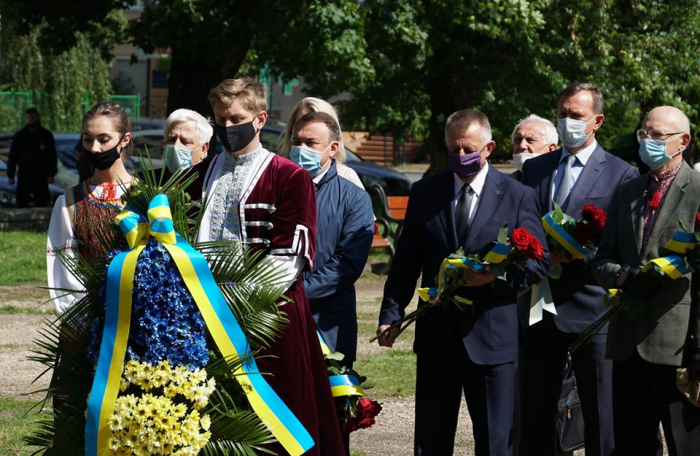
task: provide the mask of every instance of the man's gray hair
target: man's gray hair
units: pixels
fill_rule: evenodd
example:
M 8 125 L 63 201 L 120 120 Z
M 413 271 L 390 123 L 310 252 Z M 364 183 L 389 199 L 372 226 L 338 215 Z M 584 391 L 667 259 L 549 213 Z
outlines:
M 480 125 L 481 129 L 482 140 L 485 145 L 492 140 L 492 130 L 487 116 L 481 112 L 476 110 L 460 110 L 451 114 L 446 121 L 445 132 L 452 128 L 458 128 L 463 131 L 468 129 L 472 124 L 477 123 Z
M 164 129 L 166 140 L 170 133 L 173 125 L 174 124 L 182 122 L 194 121 L 201 141 L 199 145 L 200 147 L 205 143 L 209 143 L 213 135 L 213 128 L 209 120 L 197 112 L 187 109 L 179 109 L 172 112 L 167 119 L 164 126 Z
M 595 114 L 603 114 L 604 102 L 602 91 L 590 83 L 577 82 L 569 85 L 562 91 L 558 99 L 558 104 L 582 91 L 590 91 L 593 97 L 593 110 Z
M 559 140 L 556 128 L 550 121 L 535 114 L 531 114 L 526 117 L 518 121 L 511 135 L 511 140 L 514 142 L 515 135 L 518 129 L 524 124 L 531 122 L 538 122 L 541 126 L 541 134 L 546 145 L 553 144 L 557 145 Z

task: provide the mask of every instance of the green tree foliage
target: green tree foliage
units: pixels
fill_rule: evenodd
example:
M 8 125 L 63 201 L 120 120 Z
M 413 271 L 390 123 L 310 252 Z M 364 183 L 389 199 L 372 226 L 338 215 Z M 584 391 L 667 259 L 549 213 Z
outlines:
M 671 104 L 686 111 L 695 127 L 700 123 L 698 83 L 700 62 L 693 52 L 700 28 L 699 4 L 692 0 L 583 0 L 575 2 L 560 0 L 430 0 L 260 0 L 254 3 L 237 0 L 164 0 L 149 3 L 141 17 L 130 24 L 131 41 L 148 51 L 170 47 L 172 54 L 168 110 L 186 106 L 208 113 L 207 91 L 222 79 L 235 76 L 267 62 L 275 73 L 304 76 L 308 94 L 328 97 L 349 91 L 354 97 L 340 107 L 344 126 L 426 138 L 434 170 L 445 167 L 443 133 L 445 118 L 456 109 L 475 108 L 489 115 L 498 145 L 495 157 L 505 158 L 510 152 L 510 134 L 516 121 L 532 112 L 555 120 L 557 95 L 569 82 L 586 81 L 601 87 L 606 97 L 606 121 L 597 138 L 604 147 L 630 160 L 634 155 L 633 131 L 645 111 L 658 104 Z M 108 0 L 97 5 L 87 0 L 58 1 L 34 0 L 29 8 L 22 0 L 4 0 L 5 11 L 28 13 L 21 19 L 25 27 L 44 19 L 49 25 L 46 34 L 54 47 L 70 41 L 64 35 L 81 31 L 89 35 L 101 33 L 103 44 L 122 36 L 118 26 L 111 32 L 110 22 L 101 20 L 112 10 L 124 7 L 125 1 Z
M 90 103 L 106 100 L 113 90 L 109 80 L 110 65 L 103 57 L 99 49 L 92 46 L 85 34 L 77 33 L 74 46 L 56 55 L 43 52 L 39 44 L 44 28 L 38 27 L 25 35 L 13 38 L 7 58 L 3 63 L 2 72 L 3 90 L 32 93 L 32 103 L 38 107 L 42 116 L 42 122 L 46 127 L 56 131 L 79 131 L 84 111 L 85 93 Z M 14 106 L 6 114 L 24 119 L 23 106 Z

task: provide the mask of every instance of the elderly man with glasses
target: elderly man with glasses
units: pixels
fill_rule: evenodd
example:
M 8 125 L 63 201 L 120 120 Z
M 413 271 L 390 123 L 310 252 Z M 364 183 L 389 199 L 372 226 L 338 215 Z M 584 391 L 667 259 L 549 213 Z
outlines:
M 637 136 L 640 141 L 639 155 L 651 172 L 618 187 L 611 201 L 601 244 L 595 259 L 593 273 L 604 289 L 616 288 L 637 299 L 636 305 L 644 307 L 641 315 L 631 318 L 621 313 L 613 317 L 608 330 L 607 357 L 613 361 L 613 403 L 616 450 L 618 456 L 655 456 L 662 446 L 656 434 L 661 422 L 670 456 L 696 456 L 700 448 L 700 408 L 693 407 L 676 388 L 676 368 L 688 365 L 692 379 L 696 379 L 700 368 L 700 328 L 697 309 L 700 294 L 695 271 L 700 265 L 698 254 L 688 254 L 692 270 L 675 280 L 662 280 L 642 268 L 650 261 L 663 256 L 663 248 L 678 229 L 680 221 L 691 229 L 695 226 L 700 207 L 700 177 L 683 161 L 682 154 L 691 141 L 688 118 L 677 108 L 662 106 L 649 111 Z

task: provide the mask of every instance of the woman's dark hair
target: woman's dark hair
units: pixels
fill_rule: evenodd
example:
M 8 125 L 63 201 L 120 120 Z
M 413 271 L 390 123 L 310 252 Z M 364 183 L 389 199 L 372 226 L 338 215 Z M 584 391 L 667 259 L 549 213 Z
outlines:
M 121 138 L 123 138 L 125 134 L 131 132 L 131 125 L 127 114 L 121 106 L 115 103 L 109 102 L 104 102 L 95 105 L 88 111 L 85 114 L 83 118 L 83 125 L 89 120 L 102 116 L 110 117 L 112 120 L 115 127 Z M 133 152 L 133 141 L 130 141 L 122 152 L 125 152 L 129 154 Z

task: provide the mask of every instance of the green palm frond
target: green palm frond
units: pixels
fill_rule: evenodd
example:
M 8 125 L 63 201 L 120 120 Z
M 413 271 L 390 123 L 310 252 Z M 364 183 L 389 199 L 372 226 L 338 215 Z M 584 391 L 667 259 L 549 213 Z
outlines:
M 35 407 L 45 413 L 50 413 L 48 405 L 56 406 L 49 418 L 41 421 L 37 430 L 25 439 L 28 444 L 39 446 L 45 456 L 83 453 L 86 403 L 92 386 L 94 367 L 89 361 L 88 350 L 92 340 L 92 321 L 104 319 L 105 305 L 99 298 L 106 277 L 106 260 L 104 255 L 89 258 L 62 254 L 60 260 L 82 285 L 87 293 L 63 314 L 42 328 L 30 359 L 46 367 L 40 376 L 52 373 L 50 386 L 41 391 L 46 395 Z M 253 252 L 237 243 L 218 241 L 193 245 L 205 256 L 224 297 L 238 321 L 256 358 L 260 359 L 260 350 L 271 345 L 288 323 L 282 307 L 287 301 L 283 295 L 284 272 L 278 271 L 273 263 L 260 252 Z M 203 413 L 210 413 L 212 438 L 201 454 L 209 456 L 218 455 L 247 456 L 270 452 L 263 446 L 275 441 L 274 436 L 250 408 L 246 397 L 236 378 L 236 371 L 246 359 L 224 359 L 213 347 L 206 369 L 209 376 L 215 378 L 218 385 Z M 185 239 L 194 240 L 203 210 L 195 215 L 194 205 L 184 191 L 197 178 L 178 171 L 165 181 L 165 174 L 154 171 L 145 158 L 141 158 L 142 176 L 126 190 L 124 200 L 144 214 L 151 199 L 160 192 L 168 195 L 175 228 Z M 92 227 L 97 236 L 98 251 L 108 252 L 114 249 L 126 250 L 128 246 L 115 224 L 104 228 Z M 73 293 L 77 290 L 57 290 L 63 293 Z M 194 227 L 190 221 L 191 216 L 195 218 Z

